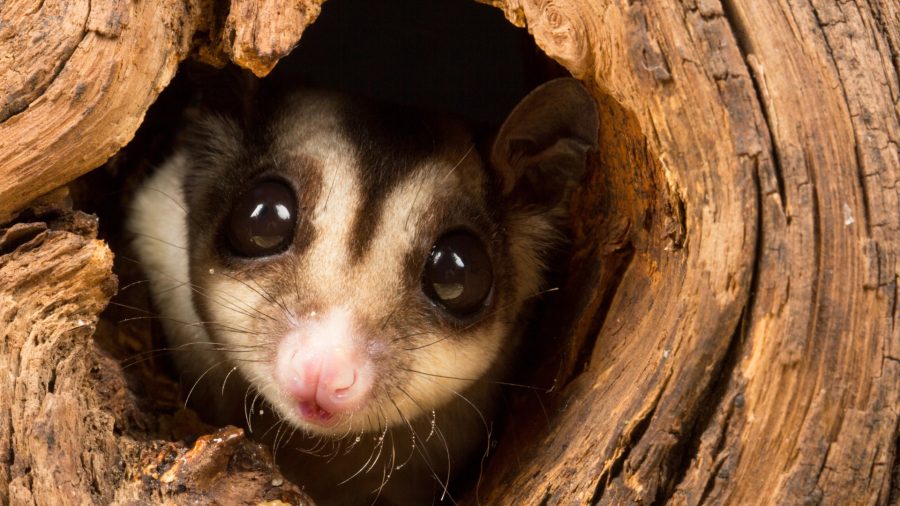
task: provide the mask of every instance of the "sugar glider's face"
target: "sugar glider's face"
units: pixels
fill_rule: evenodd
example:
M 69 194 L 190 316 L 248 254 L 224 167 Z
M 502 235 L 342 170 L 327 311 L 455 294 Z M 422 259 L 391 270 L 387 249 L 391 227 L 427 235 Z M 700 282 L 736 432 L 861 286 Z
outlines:
M 400 424 L 455 397 L 486 372 L 509 347 L 508 337 L 521 299 L 537 289 L 535 258 L 512 259 L 505 214 L 490 197 L 492 182 L 466 132 L 401 110 L 383 111 L 379 107 L 316 93 L 303 93 L 288 99 L 279 115 L 252 137 L 224 118 L 207 118 L 206 156 L 199 156 L 185 181 L 191 242 L 190 277 L 201 292 L 223 297 L 194 296 L 194 303 L 213 335 L 240 370 L 284 418 L 317 431 L 375 430 L 386 425 Z
M 404 424 L 459 397 L 472 385 L 494 379 L 515 346 L 513 335 L 524 301 L 541 289 L 542 256 L 555 234 L 552 207 L 533 205 L 516 196 L 515 181 L 488 168 L 466 131 L 453 123 L 322 92 L 300 92 L 282 101 L 275 116 L 248 129 L 224 117 L 210 116 L 200 121 L 185 146 L 189 169 L 183 181 L 189 241 L 189 270 L 195 308 L 221 352 L 283 418 L 314 433 L 338 435 Z M 532 139 L 515 139 L 520 149 L 512 159 L 528 159 Z

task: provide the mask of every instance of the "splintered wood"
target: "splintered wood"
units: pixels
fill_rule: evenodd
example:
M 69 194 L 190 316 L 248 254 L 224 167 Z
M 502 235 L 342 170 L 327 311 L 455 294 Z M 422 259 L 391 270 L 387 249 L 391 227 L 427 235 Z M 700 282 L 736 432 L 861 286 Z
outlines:
M 193 52 L 202 60 L 221 65 L 230 59 L 262 76 L 269 72 L 277 61 L 294 47 L 303 29 L 318 16 L 321 1 L 231 0 L 224 23 L 217 15 L 218 3 L 208 0 L 167 0 L 147 2 L 68 0 L 24 0 L 0 3 L 0 223 L 4 222 L 31 200 L 104 163 L 133 137 L 148 108 L 171 80 L 180 62 Z
M 218 503 L 233 504 L 279 500 L 294 505 L 312 504 L 298 488 L 280 478 L 268 449 L 246 439 L 241 429 L 227 427 L 197 440 L 192 447 L 181 442 L 153 439 L 166 433 L 165 426 L 177 423 L 180 430 L 197 434 L 214 431 L 187 414 L 176 414 L 174 421 L 153 417 L 130 392 L 119 363 L 99 348 L 92 339 L 101 312 L 116 290 L 116 278 L 112 273 L 112 254 L 104 242 L 96 239 L 96 217 L 49 207 L 28 220 L 0 229 L 0 372 L 0 482 L 0 504 L 135 504 L 149 501 L 176 504 Z
M 578 202 L 576 257 L 564 307 L 575 307 L 563 377 L 550 427 L 518 431 L 516 448 L 502 445 L 479 494 L 483 502 L 739 504 L 896 504 L 900 469 L 897 464 L 900 376 L 897 286 L 900 216 L 898 193 L 900 4 L 889 0 L 857 4 L 754 2 L 545 2 L 494 1 L 510 19 L 530 29 L 541 47 L 596 84 L 603 111 L 598 169 Z M 566 36 L 572 26 L 584 28 L 590 51 L 574 63 L 562 55 L 579 54 Z
M 538 327 L 549 356 L 524 383 L 555 386 L 549 397 L 514 396 L 513 416 L 468 500 L 485 504 L 798 504 L 884 504 L 900 502 L 900 467 L 897 460 L 900 407 L 900 339 L 897 260 L 900 249 L 900 76 L 900 5 L 894 0 L 831 2 L 555 0 L 489 0 L 513 23 L 528 29 L 540 47 L 586 83 L 601 107 L 600 150 L 574 203 L 574 251 L 559 303 Z M 231 485 L 219 480 L 245 476 L 244 500 L 291 500 L 297 488 L 285 483 L 278 498 L 259 468 L 241 476 L 236 461 L 269 462 L 233 429 L 188 445 L 166 436 L 154 414 L 138 409 L 117 364 L 92 343 L 97 316 L 115 290 L 109 249 L 95 238 L 92 218 L 72 212 L 45 219 L 39 207 L 0 232 L 0 501 L 16 504 L 158 500 L 207 502 Z M 0 223 L 7 222 L 33 199 L 99 165 L 129 141 L 152 102 L 187 56 L 218 63 L 230 60 L 262 76 L 288 51 L 319 12 L 320 2 L 267 0 L 128 2 L 23 0 L 0 3 Z M 196 435 L 216 430 L 198 426 Z

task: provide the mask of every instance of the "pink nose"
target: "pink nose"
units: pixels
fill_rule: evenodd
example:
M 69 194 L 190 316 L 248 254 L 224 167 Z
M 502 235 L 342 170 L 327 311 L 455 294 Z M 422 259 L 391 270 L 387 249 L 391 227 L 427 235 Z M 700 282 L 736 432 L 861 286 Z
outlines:
M 303 320 L 279 342 L 275 363 L 275 378 L 278 385 L 295 402 L 299 416 L 308 421 L 327 426 L 335 414 L 351 413 L 361 408 L 368 398 L 372 387 L 374 375 L 372 362 L 361 339 L 355 331 L 350 313 L 344 310 L 333 310 L 317 318 Z
M 324 352 L 311 357 L 296 356 L 279 371 L 279 382 L 296 401 L 304 417 L 314 419 L 328 419 L 330 415 L 351 412 L 358 408 L 365 399 L 371 388 L 371 376 L 368 365 L 340 350 L 324 350 Z

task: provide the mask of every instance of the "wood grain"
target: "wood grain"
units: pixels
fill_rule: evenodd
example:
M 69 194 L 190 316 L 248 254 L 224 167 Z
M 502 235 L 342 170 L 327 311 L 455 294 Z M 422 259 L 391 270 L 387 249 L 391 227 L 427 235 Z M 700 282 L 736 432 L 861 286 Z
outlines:
M 483 502 L 562 503 L 793 504 L 811 501 L 833 504 L 888 504 L 896 469 L 898 402 L 897 262 L 898 80 L 898 9 L 895 3 L 811 4 L 735 1 L 721 2 L 497 2 L 512 20 L 529 27 L 539 45 L 577 74 L 592 76 L 600 94 L 632 114 L 637 128 L 623 128 L 622 114 L 607 106 L 600 139 L 605 139 L 597 170 L 615 172 L 595 179 L 582 198 L 605 214 L 598 227 L 579 239 L 576 269 L 583 276 L 585 264 L 621 264 L 621 249 L 635 248 L 607 304 L 597 303 L 597 287 L 569 285 L 573 304 L 581 303 L 569 343 L 589 348 L 568 357 L 591 357 L 565 369 L 573 372 L 556 401 L 556 415 L 537 443 L 498 455 L 480 491 Z M 548 25 L 547 19 L 580 19 L 592 52 L 584 56 Z M 684 207 L 684 247 L 677 248 L 663 240 L 680 217 L 665 197 Z M 600 320 L 597 336 L 582 333 Z M 622 186 L 655 191 L 629 194 Z M 584 208 L 579 223 L 593 221 Z
M 896 504 L 900 497 L 900 467 L 897 460 L 900 395 L 900 342 L 898 292 L 900 122 L 900 7 L 895 0 L 858 2 L 718 0 L 488 0 L 514 24 L 527 28 L 539 46 L 589 86 L 601 109 L 600 152 L 590 160 L 593 169 L 573 202 L 574 251 L 559 306 L 541 327 L 555 355 L 535 371 L 534 383 L 555 382 L 542 412 L 532 395 L 514 399 L 514 419 L 467 501 L 485 504 L 797 504 Z M 320 1 L 75 2 L 15 0 L 0 5 L 0 224 L 35 198 L 97 166 L 127 142 L 180 61 L 190 56 L 216 64 L 231 60 L 263 76 L 295 43 L 319 12 Z M 0 426 L 0 459 L 0 499 L 23 504 L 55 494 L 95 503 L 114 497 L 126 476 L 110 463 L 133 463 L 141 452 L 117 439 L 87 451 L 79 439 L 62 442 L 67 458 L 37 447 L 59 423 L 95 435 L 116 425 L 128 410 L 99 411 L 97 399 L 71 394 L 97 363 L 88 337 L 97 313 L 110 295 L 107 249 L 89 234 L 62 235 L 45 222 L 21 220 L 0 241 L 0 307 L 5 327 L 0 370 L 31 370 L 26 379 L 15 373 L 0 389 L 0 406 L 14 406 Z M 71 276 L 50 276 L 52 262 L 63 262 Z M 14 423 L 38 420 L 41 432 L 22 431 Z M 114 375 L 108 382 L 122 399 L 128 391 Z M 73 477 L 52 483 L 49 475 Z
M 149 107 L 174 76 L 179 63 L 193 53 L 203 61 L 220 64 L 230 60 L 263 76 L 295 45 L 304 27 L 313 21 L 320 10 L 320 1 L 258 0 L 232 0 L 222 21 L 212 0 L 164 0 L 157 2 L 105 0 L 64 1 L 16 0 L 0 4 L 0 223 L 5 222 L 33 199 L 101 165 L 132 138 Z
M 271 451 L 246 439 L 241 428 L 224 428 L 187 446 L 167 426 L 183 434 L 200 434 L 211 429 L 186 412 L 162 416 L 154 415 L 132 395 L 119 362 L 97 346 L 92 337 L 98 326 L 98 316 L 118 288 L 112 269 L 113 254 L 103 241 L 97 240 L 97 218 L 50 205 L 33 220 L 0 229 L 0 372 L 0 472 L 0 504 L 137 504 L 142 503 L 195 504 L 199 502 L 229 504 L 279 500 L 298 505 L 313 504 L 299 489 L 275 475 Z

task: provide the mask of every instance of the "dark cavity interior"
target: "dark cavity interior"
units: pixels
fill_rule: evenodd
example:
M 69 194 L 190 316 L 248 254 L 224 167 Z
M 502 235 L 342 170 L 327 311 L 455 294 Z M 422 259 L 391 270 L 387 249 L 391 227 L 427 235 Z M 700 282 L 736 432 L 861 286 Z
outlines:
M 479 123 L 499 124 L 511 109 L 527 92 L 549 78 L 565 72 L 542 54 L 526 31 L 508 23 L 499 9 L 469 1 L 455 0 L 397 0 L 386 2 L 373 2 L 365 0 L 332 0 L 325 3 L 320 17 L 304 33 L 299 44 L 289 56 L 280 62 L 269 78 L 303 82 L 398 103 L 453 113 Z

